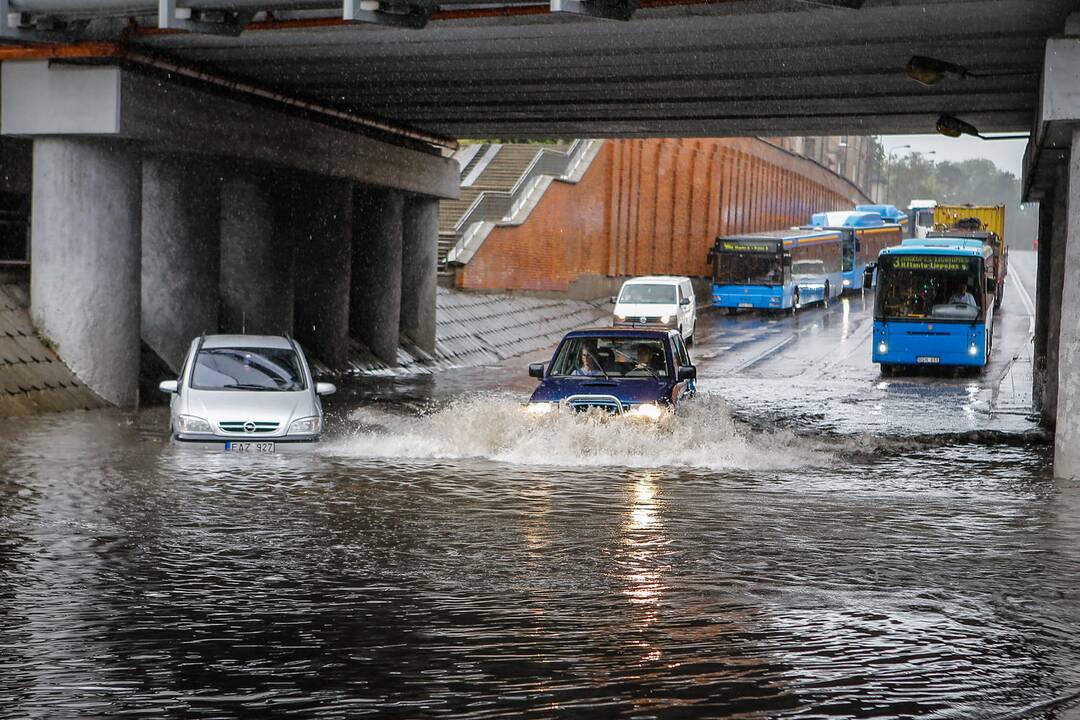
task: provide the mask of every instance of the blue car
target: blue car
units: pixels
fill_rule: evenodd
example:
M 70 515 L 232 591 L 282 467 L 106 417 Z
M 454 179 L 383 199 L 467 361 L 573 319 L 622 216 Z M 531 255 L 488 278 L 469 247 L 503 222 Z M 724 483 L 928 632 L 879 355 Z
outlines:
M 562 406 L 577 411 L 597 409 L 613 414 L 659 420 L 685 398 L 692 397 L 696 390 L 696 371 L 678 329 L 603 329 L 571 331 L 563 338 L 549 363 L 532 363 L 528 374 L 541 380 L 526 406 L 529 412 L 539 414 L 548 413 Z

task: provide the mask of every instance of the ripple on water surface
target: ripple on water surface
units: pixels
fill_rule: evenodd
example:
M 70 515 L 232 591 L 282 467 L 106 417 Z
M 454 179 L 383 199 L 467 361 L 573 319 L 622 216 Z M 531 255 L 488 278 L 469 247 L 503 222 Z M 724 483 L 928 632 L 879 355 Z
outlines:
M 0 424 L 0 716 L 379 716 L 402 717 L 966 717 L 1039 716 L 1034 706 L 1077 689 L 1077 584 L 1080 493 L 1046 477 L 1046 447 L 1022 445 L 914 444 L 863 437 L 817 438 L 748 429 L 708 400 L 680 423 L 658 427 L 611 423 L 580 416 L 529 417 L 505 397 L 458 402 L 418 417 L 369 408 L 357 410 L 351 428 L 313 455 L 239 458 L 180 451 L 159 441 L 160 414 L 146 413 L 132 425 L 116 412 Z

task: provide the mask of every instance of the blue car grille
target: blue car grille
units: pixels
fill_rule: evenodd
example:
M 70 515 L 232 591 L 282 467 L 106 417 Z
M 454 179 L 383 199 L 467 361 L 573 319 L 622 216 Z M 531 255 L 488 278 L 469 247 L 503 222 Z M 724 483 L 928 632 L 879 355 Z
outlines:
M 272 432 L 278 429 L 280 423 L 274 422 L 257 422 L 237 421 L 223 421 L 218 424 L 222 431 L 233 433 L 267 433 Z

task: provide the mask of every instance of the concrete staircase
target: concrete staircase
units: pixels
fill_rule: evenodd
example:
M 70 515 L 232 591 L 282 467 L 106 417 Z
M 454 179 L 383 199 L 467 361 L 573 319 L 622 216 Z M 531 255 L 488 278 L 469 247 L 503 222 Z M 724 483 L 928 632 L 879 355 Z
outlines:
M 469 177 L 482 161 L 488 163 L 470 185 L 461 187 L 459 200 L 440 201 L 439 214 L 439 270 L 445 270 L 446 255 L 458 239 L 456 225 L 483 191 L 510 192 L 542 150 L 565 152 L 572 146 L 565 143 L 547 144 L 505 144 L 499 146 L 493 158 L 486 160 L 486 153 L 493 145 L 484 144 L 471 157 L 466 165 L 461 170 L 460 176 L 462 181 Z

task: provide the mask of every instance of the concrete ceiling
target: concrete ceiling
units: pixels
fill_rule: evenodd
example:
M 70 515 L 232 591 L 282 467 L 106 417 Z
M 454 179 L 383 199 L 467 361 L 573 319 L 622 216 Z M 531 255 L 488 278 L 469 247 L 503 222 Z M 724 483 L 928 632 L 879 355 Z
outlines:
M 806 0 L 715 0 L 704 4 L 676 4 L 638 9 L 627 23 L 545 11 L 547 6 L 530 5 L 538 14 L 468 19 L 432 19 L 423 29 L 399 29 L 366 24 L 316 28 L 249 30 L 236 37 L 195 34 L 133 34 L 131 41 L 181 61 L 346 110 L 388 119 L 452 137 L 499 138 L 753 135 L 932 132 L 938 114 L 956 114 L 986 132 L 1031 129 L 1046 38 L 1063 32 L 1066 16 L 1080 4 L 1075 0 L 866 0 L 859 9 L 820 6 Z M 903 66 L 914 53 L 941 58 L 981 73 L 1028 71 L 1032 74 L 982 78 L 950 78 L 929 89 L 906 77 Z M 525 7 L 508 3 L 456 5 L 444 3 L 442 9 Z

